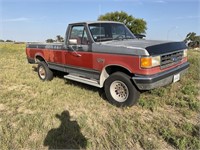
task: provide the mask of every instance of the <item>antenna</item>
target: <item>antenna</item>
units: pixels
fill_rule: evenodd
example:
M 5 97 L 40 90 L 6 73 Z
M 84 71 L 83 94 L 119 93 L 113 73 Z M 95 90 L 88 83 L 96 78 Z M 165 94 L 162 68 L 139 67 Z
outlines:
M 99 4 L 99 17 L 101 14 L 101 4 Z M 99 27 L 100 33 L 100 45 L 101 43 L 101 22 L 100 25 L 100 29 Z

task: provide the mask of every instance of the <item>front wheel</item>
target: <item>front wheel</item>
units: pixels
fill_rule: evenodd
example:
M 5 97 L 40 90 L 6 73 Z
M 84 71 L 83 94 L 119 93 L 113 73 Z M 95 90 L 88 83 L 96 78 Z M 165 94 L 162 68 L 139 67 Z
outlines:
M 38 75 L 40 79 L 44 81 L 48 81 L 52 80 L 54 76 L 53 77 L 53 72 L 50 70 L 45 62 L 39 62 L 38 64 L 38 68 L 37 72 L 38 70 Z
M 109 76 L 109 77 L 105 82 L 105 93 L 107 98 L 109 102 L 119 107 L 130 106 L 131 106 L 137 103 L 138 99 L 139 99 L 140 93 L 135 87 L 131 81 L 130 76 L 127 75 L 127 74 L 120 72 L 116 72 Z

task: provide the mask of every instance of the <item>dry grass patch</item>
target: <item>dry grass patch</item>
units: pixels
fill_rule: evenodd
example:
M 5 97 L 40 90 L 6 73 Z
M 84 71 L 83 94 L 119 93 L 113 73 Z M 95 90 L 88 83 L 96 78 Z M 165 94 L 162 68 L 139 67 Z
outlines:
M 42 82 L 38 77 L 34 67 L 27 63 L 25 52 L 25 45 L 1 44 L 0 47 L 0 124 L 0 137 L 1 149 L 36 149 L 59 148 L 107 149 L 200 149 L 199 140 L 199 126 L 198 117 L 200 105 L 199 98 L 199 62 L 200 52 L 190 50 L 188 56 L 191 64 L 187 75 L 179 82 L 165 87 L 142 93 L 138 105 L 130 108 L 117 108 L 109 104 L 104 98 L 102 90 L 89 86 L 57 77 L 50 82 Z

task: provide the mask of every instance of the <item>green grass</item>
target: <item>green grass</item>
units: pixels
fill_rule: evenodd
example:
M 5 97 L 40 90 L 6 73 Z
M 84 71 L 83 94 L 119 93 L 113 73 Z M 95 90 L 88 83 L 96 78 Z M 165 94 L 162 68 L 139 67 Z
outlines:
M 1 149 L 37 149 L 60 148 L 106 149 L 183 149 L 200 149 L 198 116 L 200 107 L 199 85 L 199 65 L 200 52 L 196 51 L 190 50 L 188 54 L 190 65 L 189 71 L 181 81 L 171 85 L 142 93 L 138 105 L 128 108 L 116 108 L 102 98 L 102 90 L 93 87 L 56 77 L 50 82 L 42 82 L 38 77 L 33 66 L 27 63 L 25 52 L 25 45 L 4 44 L 0 44 L 0 141 Z

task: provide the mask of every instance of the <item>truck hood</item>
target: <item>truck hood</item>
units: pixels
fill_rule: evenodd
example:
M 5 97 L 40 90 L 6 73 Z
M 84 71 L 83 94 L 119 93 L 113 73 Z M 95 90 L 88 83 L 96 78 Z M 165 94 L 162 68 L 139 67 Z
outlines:
M 111 41 L 102 43 L 103 44 L 115 47 L 122 47 L 134 49 L 140 50 L 144 49 L 148 51 L 149 55 L 158 55 L 171 52 L 177 50 L 185 49 L 187 48 L 184 42 L 177 42 L 165 41 L 147 40 L 136 39 L 132 39 L 132 40 Z

